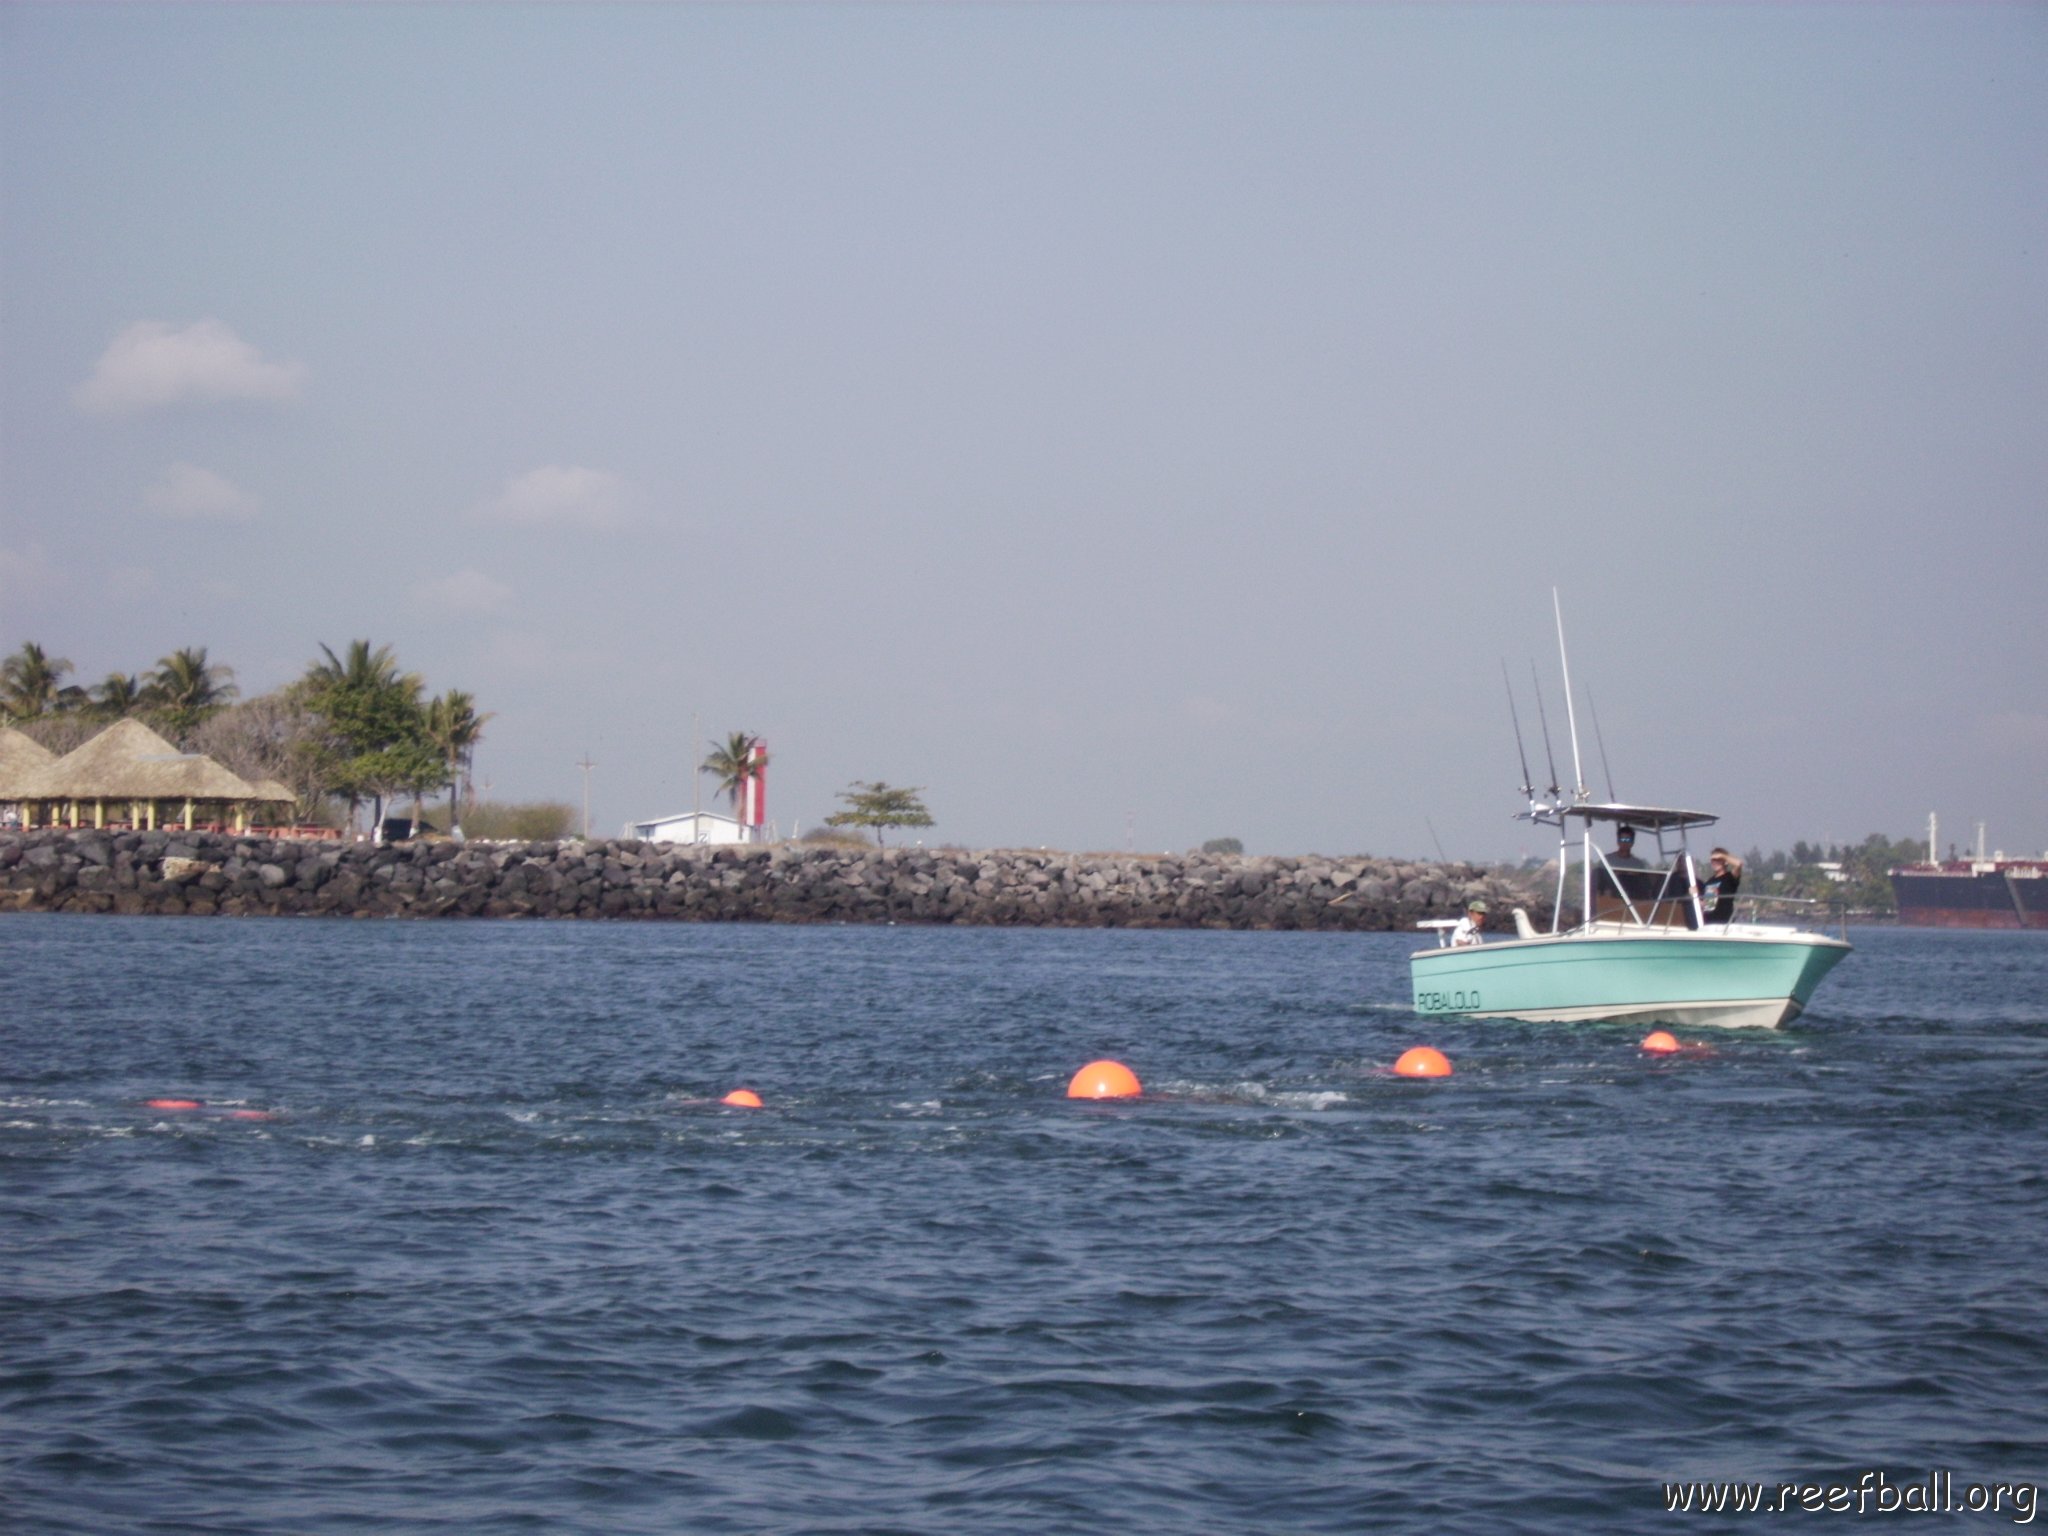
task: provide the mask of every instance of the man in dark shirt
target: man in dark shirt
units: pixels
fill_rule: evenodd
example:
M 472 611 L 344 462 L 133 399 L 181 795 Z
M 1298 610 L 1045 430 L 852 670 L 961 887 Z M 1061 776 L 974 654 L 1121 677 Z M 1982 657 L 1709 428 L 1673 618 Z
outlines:
M 1644 861 L 1634 853 L 1635 829 L 1627 823 L 1620 823 L 1616 831 L 1616 849 L 1606 860 L 1612 868 L 1644 868 Z
M 1742 862 L 1722 847 L 1715 847 L 1710 853 L 1708 877 L 1701 886 L 1700 898 L 1702 914 L 1707 923 L 1725 925 L 1733 919 L 1742 870 Z
M 1654 884 L 1648 893 L 1642 889 L 1638 880 L 1621 872 L 1645 869 L 1645 862 L 1634 853 L 1635 829 L 1631 824 L 1621 823 L 1616 827 L 1614 852 L 1605 856 L 1605 867 L 1595 871 L 1595 890 L 1603 898 L 1597 914 L 1603 918 L 1616 917 L 1624 910 L 1616 899 L 1625 893 L 1639 900 L 1654 893 Z

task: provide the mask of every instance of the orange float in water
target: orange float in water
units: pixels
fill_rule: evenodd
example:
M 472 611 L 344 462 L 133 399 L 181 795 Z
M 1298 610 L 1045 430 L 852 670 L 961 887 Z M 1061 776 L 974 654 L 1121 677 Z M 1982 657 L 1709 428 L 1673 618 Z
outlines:
M 1133 1097 L 1142 1095 L 1141 1082 L 1130 1069 L 1118 1062 L 1104 1059 L 1089 1063 L 1073 1076 L 1067 1090 L 1067 1097 L 1093 1099 Z
M 1681 1048 L 1679 1041 L 1667 1031 L 1657 1030 L 1646 1036 L 1641 1042 L 1640 1049 L 1645 1052 L 1662 1054 L 1678 1052 Z
M 725 1105 L 735 1107 L 763 1107 L 763 1099 L 752 1089 L 738 1088 L 725 1095 L 720 1102 Z
M 202 1107 L 202 1102 L 197 1100 L 174 1098 L 154 1098 L 144 1101 L 145 1107 L 162 1110 L 196 1110 Z
M 1427 1046 L 1417 1046 L 1405 1051 L 1395 1064 L 1393 1070 L 1396 1075 L 1421 1078 L 1451 1076 L 1453 1071 L 1450 1061 L 1442 1052 Z
M 254 1121 L 268 1121 L 274 1117 L 270 1112 L 261 1110 L 244 1108 L 229 1111 L 227 1117 L 232 1119 Z

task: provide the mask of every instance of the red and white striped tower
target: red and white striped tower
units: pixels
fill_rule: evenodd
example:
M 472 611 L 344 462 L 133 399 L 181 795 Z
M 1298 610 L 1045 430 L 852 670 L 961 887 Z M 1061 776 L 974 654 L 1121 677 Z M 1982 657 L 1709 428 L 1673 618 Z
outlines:
M 755 737 L 750 749 L 748 759 L 749 767 L 743 783 L 741 819 L 749 841 L 755 840 L 765 820 L 766 772 L 768 757 L 765 741 Z

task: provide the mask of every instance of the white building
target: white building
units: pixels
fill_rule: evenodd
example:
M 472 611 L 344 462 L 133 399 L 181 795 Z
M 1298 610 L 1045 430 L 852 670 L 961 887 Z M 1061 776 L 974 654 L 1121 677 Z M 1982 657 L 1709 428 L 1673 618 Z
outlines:
M 700 811 L 678 814 L 643 822 L 629 823 L 625 830 L 625 837 L 651 842 L 713 845 L 750 843 L 757 840 L 763 829 L 746 827 L 733 816 L 716 812 Z

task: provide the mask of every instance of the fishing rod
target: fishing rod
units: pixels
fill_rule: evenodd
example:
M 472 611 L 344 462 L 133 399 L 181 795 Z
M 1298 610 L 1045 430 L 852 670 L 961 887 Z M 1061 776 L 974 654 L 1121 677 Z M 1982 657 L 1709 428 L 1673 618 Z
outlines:
M 1618 803 L 1606 752 L 1597 712 L 1597 706 L 1589 687 L 1587 691 L 1590 712 L 1599 748 L 1602 767 L 1608 790 L 1610 803 Z
M 1533 800 L 1533 789 L 1517 712 L 1507 668 L 1503 657 L 1501 663 L 1504 684 L 1507 694 L 1523 777 L 1521 788 L 1525 796 Z
M 1585 784 L 1576 729 L 1574 703 L 1569 677 L 1569 669 L 1561 615 L 1561 602 L 1557 589 L 1553 587 L 1553 602 L 1559 646 L 1572 750 L 1576 797 L 1580 802 L 1589 798 Z
M 1554 802 L 1560 793 L 1555 757 L 1547 724 L 1547 712 L 1543 704 L 1540 680 L 1533 659 L 1531 661 L 1532 683 L 1536 696 L 1550 774 L 1549 795 Z

